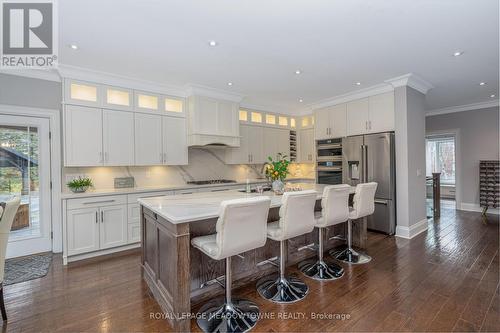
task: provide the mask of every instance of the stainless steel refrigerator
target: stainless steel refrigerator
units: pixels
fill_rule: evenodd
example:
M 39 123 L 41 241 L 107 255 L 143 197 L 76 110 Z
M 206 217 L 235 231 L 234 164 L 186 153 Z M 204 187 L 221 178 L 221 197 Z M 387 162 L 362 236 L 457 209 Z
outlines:
M 377 182 L 378 186 L 375 196 L 375 212 L 367 218 L 368 229 L 382 232 L 391 235 L 395 233 L 396 223 L 396 197 L 395 160 L 394 133 L 392 132 L 355 136 L 343 138 L 342 143 L 342 171 L 343 183 L 349 184 L 354 186 L 360 183 L 371 182 Z

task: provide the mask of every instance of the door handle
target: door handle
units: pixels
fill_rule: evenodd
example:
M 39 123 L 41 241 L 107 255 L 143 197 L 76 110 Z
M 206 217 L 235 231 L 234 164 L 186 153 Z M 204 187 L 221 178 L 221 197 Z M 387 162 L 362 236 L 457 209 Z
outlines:
M 98 213 L 96 210 L 95 216 L 96 214 L 95 218 L 95 222 L 97 225 L 98 221 Z
M 101 213 L 101 223 L 104 223 L 103 212 L 102 210 Z

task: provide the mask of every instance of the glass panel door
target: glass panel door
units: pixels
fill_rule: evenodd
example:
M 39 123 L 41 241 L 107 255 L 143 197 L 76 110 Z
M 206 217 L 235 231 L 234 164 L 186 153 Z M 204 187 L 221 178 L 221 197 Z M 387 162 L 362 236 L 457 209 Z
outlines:
M 50 236 L 51 232 L 50 209 L 50 159 L 49 138 L 48 134 L 49 126 L 47 119 L 28 117 L 2 116 L 0 122 L 0 201 L 5 201 L 14 196 L 21 196 L 21 203 L 12 225 L 7 252 L 7 257 L 13 257 L 48 251 L 52 249 Z

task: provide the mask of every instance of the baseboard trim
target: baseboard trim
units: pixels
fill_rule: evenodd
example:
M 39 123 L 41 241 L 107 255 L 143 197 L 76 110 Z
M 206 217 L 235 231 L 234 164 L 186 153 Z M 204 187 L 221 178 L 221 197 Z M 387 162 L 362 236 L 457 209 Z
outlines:
M 139 242 L 122 246 L 114 248 L 87 253 L 76 255 L 71 256 L 63 257 L 63 264 L 67 266 L 67 263 L 73 262 L 81 260 L 88 259 L 96 257 L 110 254 L 114 253 L 128 250 L 133 249 L 140 247 L 141 243 Z
M 479 206 L 481 205 L 474 203 L 465 203 L 461 202 L 463 203 L 457 204 L 457 209 L 459 210 L 477 212 L 482 212 L 482 207 Z M 500 209 L 497 209 L 489 208 L 487 211 L 488 214 L 491 214 L 500 215 Z
M 396 226 L 396 232 L 395 236 L 398 237 L 407 239 L 411 239 L 428 229 L 428 223 L 427 219 L 422 219 L 422 220 L 414 224 L 409 227 L 403 226 Z

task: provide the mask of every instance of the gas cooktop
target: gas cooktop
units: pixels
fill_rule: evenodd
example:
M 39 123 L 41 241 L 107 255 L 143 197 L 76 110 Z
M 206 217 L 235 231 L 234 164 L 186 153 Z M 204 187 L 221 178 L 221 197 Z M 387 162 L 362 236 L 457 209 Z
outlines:
M 210 180 L 192 181 L 188 181 L 187 184 L 197 185 L 201 185 L 218 184 L 223 184 L 232 183 L 236 183 L 236 181 L 235 180 L 219 179 L 217 180 Z

